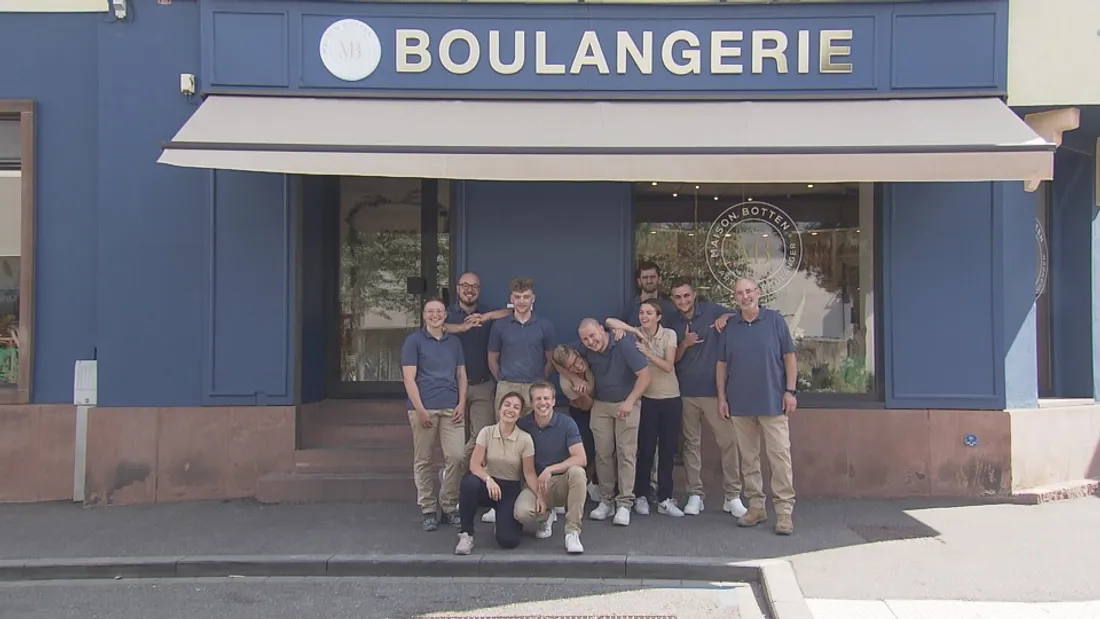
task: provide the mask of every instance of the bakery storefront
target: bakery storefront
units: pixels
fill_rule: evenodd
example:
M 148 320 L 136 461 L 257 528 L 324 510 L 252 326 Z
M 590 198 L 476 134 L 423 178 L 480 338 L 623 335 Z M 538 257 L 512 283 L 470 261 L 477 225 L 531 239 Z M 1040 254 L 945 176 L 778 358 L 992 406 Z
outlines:
M 1014 444 L 1008 411 L 1038 408 L 1046 331 L 1035 301 L 1052 277 L 1040 218 L 1056 147 L 1006 105 L 1008 0 L 838 4 L 692 5 L 202 1 L 149 9 L 126 29 L 162 29 L 142 37 L 198 35 L 182 58 L 142 59 L 160 74 L 193 73 L 197 87 L 157 118 L 154 176 L 197 202 L 211 229 L 197 262 L 208 269 L 196 338 L 202 342 L 201 390 L 157 404 L 145 385 L 114 380 L 100 395 L 100 406 L 180 406 L 179 425 L 194 411 L 279 409 L 294 418 L 277 424 L 284 452 L 248 464 L 259 481 L 253 494 L 262 500 L 411 497 L 408 428 L 402 423 L 399 351 L 404 336 L 419 325 L 419 306 L 427 296 L 453 297 L 454 281 L 466 270 L 480 274 L 483 301 L 502 306 L 511 277 L 534 278 L 538 313 L 552 320 L 561 340 L 586 316 L 618 315 L 635 292 L 634 266 L 643 259 L 660 264 L 664 281 L 691 276 L 703 297 L 728 303 L 735 277 L 753 274 L 791 327 L 799 349 L 801 409 L 791 424 L 797 484 L 802 496 L 889 496 L 1009 494 Z M 90 489 L 105 497 L 110 482 L 98 478 Z M 116 454 L 88 468 L 109 471 Z M 113 371 L 100 359 L 100 377 Z

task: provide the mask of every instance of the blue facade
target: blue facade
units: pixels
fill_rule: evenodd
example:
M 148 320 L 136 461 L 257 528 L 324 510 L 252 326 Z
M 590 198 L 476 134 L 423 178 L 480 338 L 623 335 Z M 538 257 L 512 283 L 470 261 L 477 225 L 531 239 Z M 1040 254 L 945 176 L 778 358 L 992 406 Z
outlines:
M 19 60 L 0 69 L 0 99 L 32 98 L 38 105 L 35 403 L 71 402 L 73 360 L 99 359 L 99 406 L 245 406 L 322 400 L 331 363 L 325 341 L 335 309 L 325 297 L 326 264 L 335 259 L 329 220 L 332 186 L 314 178 L 158 166 L 157 154 L 201 102 L 178 94 L 178 74 L 197 73 L 203 91 L 321 96 L 440 95 L 629 96 L 641 92 L 690 97 L 897 97 L 1004 94 L 1006 85 L 1007 1 L 882 4 L 677 7 L 363 4 L 177 0 L 169 5 L 142 4 L 133 23 L 114 22 L 102 15 L 6 15 L 0 23 L 0 51 Z M 880 229 L 879 339 L 884 355 L 884 401 L 887 408 L 995 409 L 1036 406 L 1034 282 L 1034 241 L 1034 194 L 1024 193 L 1021 183 L 882 184 L 876 211 Z M 466 182 L 455 182 L 454 274 L 470 268 L 482 274 L 485 300 L 504 299 L 508 278 L 521 273 L 536 279 L 538 312 L 552 316 L 559 334 L 568 334 L 582 315 L 615 313 L 632 287 L 633 242 L 629 186 L 616 184 Z M 780 30 L 793 51 L 805 29 L 816 51 L 822 30 L 852 30 L 849 74 L 821 74 L 816 55 L 803 75 L 792 50 L 786 75 L 769 59 L 753 74 L 748 40 L 744 42 L 743 75 L 673 75 L 660 66 L 660 45 L 656 43 L 654 73 L 601 74 L 596 66 L 562 76 L 502 75 L 487 69 L 490 23 L 509 47 L 513 30 L 525 30 L 528 62 L 535 62 L 534 30 L 548 33 L 547 63 L 569 64 L 586 29 L 611 42 L 617 31 L 652 32 L 656 42 L 676 28 L 710 36 L 712 30 Z M 1055 388 L 1059 396 L 1092 397 L 1100 383 L 1095 324 L 1100 291 L 1096 285 L 1095 134 L 1090 146 L 1057 154 L 1051 275 L 1054 309 Z M 443 31 L 464 27 L 481 40 L 481 63 L 468 74 L 449 74 L 437 61 L 424 74 L 397 73 L 390 46 L 394 28 L 419 28 L 430 34 L 434 54 Z M 374 25 L 384 43 L 378 70 L 358 83 L 337 81 L 322 68 L 316 51 L 327 23 L 357 15 Z M 575 244 L 587 252 L 548 260 Z M 583 272 L 586 280 L 566 280 L 570 271 Z

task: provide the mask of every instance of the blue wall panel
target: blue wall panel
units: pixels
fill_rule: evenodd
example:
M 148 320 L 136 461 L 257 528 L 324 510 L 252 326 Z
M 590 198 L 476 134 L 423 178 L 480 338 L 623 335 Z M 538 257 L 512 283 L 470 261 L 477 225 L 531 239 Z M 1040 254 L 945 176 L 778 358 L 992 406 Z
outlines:
M 35 247 L 36 287 L 33 399 L 35 403 L 72 403 L 73 360 L 94 357 L 97 326 L 97 148 L 98 70 L 97 27 L 104 17 L 93 14 L 59 14 L 47 15 L 8 13 L 0 21 L 0 55 L 7 60 L 0 64 L 0 99 L 31 99 L 37 102 L 37 242 Z
M 887 187 L 883 213 L 885 340 L 887 405 L 892 408 L 956 408 L 1001 409 L 1004 405 L 1003 342 L 1000 273 L 996 267 L 998 239 L 994 236 L 994 188 L 988 183 L 925 184 L 895 184 Z
M 931 88 L 939 91 L 1004 93 L 1007 80 L 1007 0 L 973 0 L 908 3 L 850 3 L 687 6 L 565 4 L 561 5 L 302 2 L 239 0 L 204 0 L 204 89 L 270 90 L 289 73 L 289 91 L 401 93 L 549 93 L 565 97 L 609 93 L 638 95 L 688 93 L 716 96 L 802 96 L 825 93 L 851 97 L 907 91 L 923 95 Z M 333 22 L 356 18 L 372 30 L 377 43 L 344 41 L 337 54 L 353 65 L 370 58 L 360 78 L 337 79 L 323 64 L 320 51 L 322 35 Z M 469 70 L 448 70 L 443 64 L 440 43 L 445 34 L 457 28 L 473 33 L 479 53 Z M 679 75 L 663 60 L 663 44 L 673 31 L 685 31 L 696 39 L 689 44 L 701 62 L 698 70 Z M 753 32 L 778 31 L 784 35 L 787 66 L 782 72 L 775 60 L 765 59 L 758 72 L 752 67 Z M 419 30 L 427 34 L 427 67 L 422 71 L 399 70 L 398 58 L 409 55 L 398 48 L 398 30 Z M 852 65 L 850 72 L 822 70 L 821 41 L 826 30 L 851 31 L 851 38 L 833 41 L 846 49 L 831 60 Z M 643 72 L 617 44 L 619 32 L 627 33 L 641 50 L 646 32 L 651 38 L 651 67 Z M 523 34 L 521 66 L 512 72 L 493 69 L 490 63 L 490 31 L 499 33 L 499 61 L 505 65 L 517 60 L 515 31 Z M 712 32 L 741 32 L 743 40 L 721 43 L 722 48 L 741 52 L 712 62 Z M 471 45 L 461 40 L 451 47 L 451 60 L 460 64 L 471 58 Z M 572 67 L 574 59 L 587 53 L 606 60 L 606 71 L 596 63 Z M 670 56 L 682 65 L 689 42 L 673 42 Z M 536 70 L 536 58 L 543 54 L 545 63 L 565 67 L 556 74 Z M 580 45 L 586 32 L 592 32 L 599 49 Z M 723 66 L 740 64 L 741 73 L 726 72 Z M 777 39 L 765 39 L 765 48 L 777 47 Z M 288 18 L 282 38 L 282 15 Z M 620 72 L 619 57 L 627 59 Z
M 206 403 L 211 404 L 284 404 L 293 402 L 294 393 L 292 356 L 295 352 L 292 304 L 295 260 L 293 227 L 295 220 L 290 194 L 290 180 L 282 175 L 227 171 L 216 171 L 214 175 L 214 197 L 212 209 L 213 244 L 210 261 L 212 287 L 210 345 L 206 380 Z
M 1054 357 L 1054 391 L 1060 397 L 1083 398 L 1094 397 L 1094 367 L 1093 340 L 1095 332 L 1093 324 L 1093 301 L 1094 221 L 1096 210 L 1094 199 L 1094 162 L 1092 158 L 1069 150 L 1058 150 L 1055 156 L 1056 171 L 1052 188 L 1051 272 L 1052 322 Z
M 994 183 L 994 225 L 999 241 L 995 254 L 998 258 L 993 271 L 1001 276 L 1001 286 L 1004 363 L 1005 409 L 1034 408 L 1038 406 L 1038 377 L 1035 290 L 1038 269 L 1035 253 L 1019 249 L 1035 246 L 1035 219 L 1037 194 L 1026 192 L 1022 182 Z
M 629 292 L 632 257 L 631 188 L 630 184 L 463 182 L 458 189 L 461 208 L 459 224 L 464 241 L 459 248 L 459 268 L 476 272 L 482 280 L 482 299 L 494 308 L 507 305 L 509 281 L 514 277 L 532 277 L 535 283 L 536 297 L 535 312 L 554 322 L 559 343 L 576 341 L 576 328 L 583 317 L 590 316 L 600 318 L 619 313 Z
M 133 25 L 99 19 L 98 192 L 98 246 L 98 328 L 100 404 L 110 406 L 192 406 L 200 403 L 208 278 L 206 257 L 209 239 L 208 184 L 202 171 L 173 168 L 156 163 L 161 142 L 170 139 L 198 105 L 178 93 L 178 74 L 194 71 L 199 61 L 197 7 L 192 3 L 178 3 L 166 6 L 150 6 Z M 40 280 L 47 288 L 57 283 L 43 276 Z

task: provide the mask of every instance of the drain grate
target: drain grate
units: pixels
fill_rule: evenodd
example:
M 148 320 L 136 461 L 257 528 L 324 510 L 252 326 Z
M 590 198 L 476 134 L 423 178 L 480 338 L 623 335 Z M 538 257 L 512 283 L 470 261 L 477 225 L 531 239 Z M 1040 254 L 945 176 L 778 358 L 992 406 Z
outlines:
M 853 531 L 867 541 L 872 543 L 877 542 L 920 539 L 936 537 L 936 532 L 928 527 L 920 526 L 905 526 L 861 525 L 849 525 L 849 529 Z

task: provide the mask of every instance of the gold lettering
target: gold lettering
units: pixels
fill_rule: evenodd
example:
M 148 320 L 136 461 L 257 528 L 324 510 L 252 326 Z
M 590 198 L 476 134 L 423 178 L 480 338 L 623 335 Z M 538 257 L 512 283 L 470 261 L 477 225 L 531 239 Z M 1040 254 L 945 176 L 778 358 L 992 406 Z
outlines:
M 711 31 L 711 74 L 743 74 L 743 65 L 739 63 L 727 64 L 723 62 L 723 58 L 736 58 L 741 56 L 741 46 L 726 47 L 724 43 L 743 42 L 743 31 Z
M 820 34 L 820 46 L 819 71 L 823 74 L 847 74 L 852 73 L 853 67 L 851 63 L 835 62 L 834 56 L 851 56 L 851 45 L 835 45 L 835 41 L 851 41 L 853 37 L 853 30 L 822 30 Z
M 510 63 L 502 63 L 501 56 L 500 32 L 492 29 L 489 33 L 489 59 L 490 65 L 495 72 L 502 75 L 510 75 L 518 73 L 524 65 L 525 59 L 525 32 L 517 30 L 514 34 L 514 60 Z
M 475 68 L 480 59 L 480 48 L 478 40 L 471 31 L 463 29 L 453 29 L 444 34 L 440 41 L 439 55 L 441 64 L 451 73 L 460 75 L 469 73 Z M 457 41 L 465 41 L 469 48 L 468 58 L 462 63 L 455 62 L 451 55 L 451 45 Z
M 575 54 L 573 62 L 570 69 L 570 73 L 578 75 L 584 66 L 595 66 L 600 73 L 605 75 L 611 73 L 609 68 L 596 32 L 588 30 L 584 32 Z
M 396 29 L 396 71 L 400 73 L 421 73 L 427 71 L 431 65 L 431 57 L 428 47 L 430 40 L 427 31 L 416 29 Z M 415 56 L 418 60 L 410 61 L 410 56 Z
M 700 43 L 698 37 L 692 32 L 685 30 L 677 30 L 668 35 L 665 39 L 662 46 L 662 59 L 666 70 L 676 75 L 699 74 L 701 70 L 701 57 L 699 47 Z M 677 42 L 684 42 L 688 44 L 688 48 L 682 52 L 681 57 L 686 62 L 680 63 L 673 54 Z
M 547 61 L 547 39 L 545 31 L 536 31 L 536 73 L 544 75 L 561 75 L 566 73 L 566 67 L 562 64 L 552 64 Z
M 777 73 L 785 75 L 788 71 L 786 52 L 788 41 L 786 34 L 778 30 L 761 30 L 752 32 L 752 73 L 757 74 L 763 73 L 764 58 L 770 58 L 775 60 Z M 775 47 L 765 47 L 766 40 L 775 42 Z
M 616 44 L 617 74 L 625 74 L 627 70 L 627 56 L 629 55 L 640 72 L 644 75 L 652 74 L 653 59 L 652 55 L 653 49 L 653 31 L 643 31 L 642 36 L 641 50 L 627 31 L 618 31 Z

